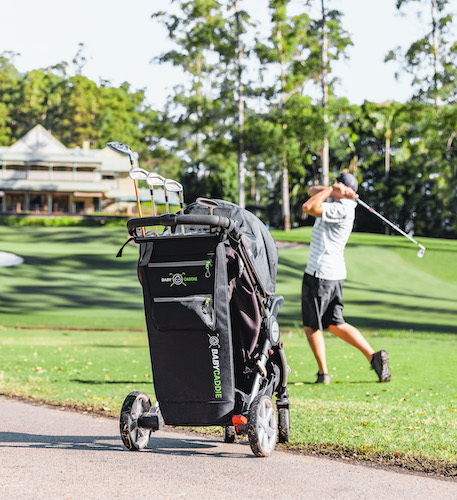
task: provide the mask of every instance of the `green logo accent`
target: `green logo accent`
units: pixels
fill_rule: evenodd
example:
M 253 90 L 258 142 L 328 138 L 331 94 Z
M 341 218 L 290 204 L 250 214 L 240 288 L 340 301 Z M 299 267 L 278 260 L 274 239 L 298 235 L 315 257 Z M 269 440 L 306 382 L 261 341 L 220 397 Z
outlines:
M 170 278 L 163 278 L 162 277 L 161 282 L 171 282 L 170 287 L 177 285 L 177 286 L 182 285 L 187 286 L 186 282 L 198 282 L 198 277 L 196 276 L 186 276 L 186 272 L 178 273 L 173 273 L 169 273 Z
M 172 282 L 170 286 L 171 287 L 175 285 L 182 285 L 187 286 L 185 282 L 184 284 L 184 280 L 185 272 L 181 273 L 169 273 L 169 276 L 172 276 Z
M 212 335 L 208 334 L 209 340 L 209 348 L 213 348 L 218 347 L 216 348 L 220 349 L 219 340 L 219 335 L 218 333 L 214 335 Z
M 208 334 L 209 340 L 209 346 L 211 354 L 211 361 L 213 372 L 214 395 L 215 399 L 223 399 L 220 365 L 219 351 L 220 347 L 219 342 L 219 334 L 217 333 L 213 335 Z

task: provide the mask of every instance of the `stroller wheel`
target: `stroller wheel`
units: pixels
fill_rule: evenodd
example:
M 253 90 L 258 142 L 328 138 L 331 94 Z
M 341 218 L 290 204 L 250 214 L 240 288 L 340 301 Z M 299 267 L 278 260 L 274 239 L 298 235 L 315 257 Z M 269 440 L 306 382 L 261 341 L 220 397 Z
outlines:
M 272 400 L 269 396 L 263 395 L 259 395 L 254 400 L 249 411 L 248 420 L 248 436 L 250 445 L 253 452 L 256 456 L 265 457 L 270 456 L 276 446 L 277 434 L 277 423 L 274 404 Z
M 290 418 L 289 408 L 278 408 L 278 439 L 279 443 L 284 443 L 289 442 Z
M 236 435 L 235 427 L 233 426 L 224 426 L 223 429 L 223 435 L 224 443 L 234 443 Z
M 133 391 L 126 397 L 122 406 L 120 417 L 120 432 L 123 443 L 130 451 L 138 451 L 146 447 L 149 441 L 151 430 L 144 428 L 138 427 L 138 420 L 141 415 L 149 411 L 151 407 L 151 403 L 148 396 L 143 392 L 137 391 Z

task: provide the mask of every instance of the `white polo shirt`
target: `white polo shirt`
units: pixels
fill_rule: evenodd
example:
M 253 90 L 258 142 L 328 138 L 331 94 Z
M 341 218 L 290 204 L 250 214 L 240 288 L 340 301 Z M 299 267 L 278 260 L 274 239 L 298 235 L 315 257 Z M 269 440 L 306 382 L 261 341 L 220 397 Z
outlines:
M 325 202 L 322 205 L 322 217 L 317 217 L 312 230 L 309 258 L 305 272 L 321 279 L 332 280 L 341 280 L 345 279 L 347 275 L 344 257 L 344 250 L 349 237 L 353 228 L 355 217 L 355 209 L 357 204 L 354 200 L 342 199 L 337 201 Z

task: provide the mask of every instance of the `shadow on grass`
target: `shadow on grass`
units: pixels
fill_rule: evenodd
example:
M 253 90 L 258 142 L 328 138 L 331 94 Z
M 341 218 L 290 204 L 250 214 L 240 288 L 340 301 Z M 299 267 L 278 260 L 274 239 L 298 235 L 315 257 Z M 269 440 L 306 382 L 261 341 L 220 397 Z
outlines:
M 126 350 L 135 349 L 148 349 L 148 345 L 136 345 L 132 344 L 126 345 L 123 344 L 115 345 L 91 344 L 85 344 L 89 347 L 94 348 L 123 349 L 128 349 Z M 135 330 L 135 332 L 140 333 L 145 333 L 145 338 L 146 334 L 145 330 Z
M 373 330 L 396 330 L 406 331 L 410 330 L 418 332 L 429 332 L 438 333 L 457 334 L 457 328 L 454 323 L 453 325 L 448 324 L 440 325 L 433 323 L 429 323 L 404 321 L 358 317 L 352 316 L 345 316 L 346 321 L 360 329 Z
M 454 298 L 423 295 L 409 293 L 390 290 L 377 289 L 369 288 L 360 283 L 354 282 L 350 280 L 346 280 L 345 283 L 344 288 L 362 292 L 378 294 L 385 294 L 395 296 L 402 296 L 416 298 L 421 299 L 432 300 L 447 301 L 455 304 L 455 300 Z M 364 300 L 363 304 L 367 303 Z
M 90 380 L 74 379 L 70 379 L 70 382 L 81 383 L 79 384 L 96 385 L 111 385 L 115 384 L 117 385 L 121 385 L 142 384 L 140 385 L 148 384 L 152 385 L 154 383 L 150 380 L 146 381 L 138 380 L 134 380 L 128 381 L 124 380 L 120 381 L 114 380 Z
M 358 317 L 344 314 L 345 321 L 361 330 L 393 330 L 440 333 L 453 334 L 457 334 L 457 326 L 454 324 L 442 324 L 418 322 L 396 320 L 392 319 Z M 294 311 L 288 312 L 283 309 L 278 316 L 278 321 L 282 329 L 291 328 L 298 328 L 302 329 L 302 321 L 299 312 Z M 452 314 L 453 310 L 448 311 Z M 420 307 L 416 309 L 422 310 Z M 405 306 L 398 306 L 403 308 Z

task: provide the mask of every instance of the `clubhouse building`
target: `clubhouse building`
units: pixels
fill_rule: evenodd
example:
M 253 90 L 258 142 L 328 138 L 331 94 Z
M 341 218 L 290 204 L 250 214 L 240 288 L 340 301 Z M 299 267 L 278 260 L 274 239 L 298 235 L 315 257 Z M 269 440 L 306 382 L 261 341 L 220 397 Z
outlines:
M 79 148 L 67 148 L 42 126 L 37 125 L 10 147 L 0 147 L 0 212 L 11 215 L 24 213 L 33 214 L 91 214 L 95 212 L 131 213 L 135 211 L 135 198 L 133 184 L 129 176 L 130 164 L 127 156 L 122 156 L 108 148 L 100 149 L 90 149 L 89 143 L 85 143 Z

